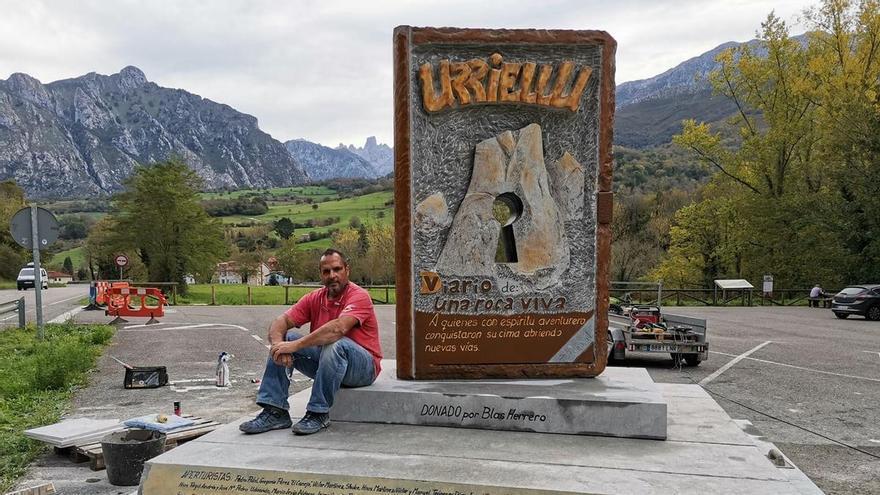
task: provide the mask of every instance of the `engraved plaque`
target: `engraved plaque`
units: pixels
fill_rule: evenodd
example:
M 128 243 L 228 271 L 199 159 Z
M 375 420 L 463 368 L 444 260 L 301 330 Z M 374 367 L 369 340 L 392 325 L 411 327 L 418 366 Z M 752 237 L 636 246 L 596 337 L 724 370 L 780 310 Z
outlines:
M 395 198 L 397 266 L 397 376 L 407 379 L 505 377 L 590 377 L 603 372 L 607 356 L 608 269 L 610 260 L 611 170 L 615 42 L 607 33 L 595 31 L 440 29 L 402 26 L 395 29 Z

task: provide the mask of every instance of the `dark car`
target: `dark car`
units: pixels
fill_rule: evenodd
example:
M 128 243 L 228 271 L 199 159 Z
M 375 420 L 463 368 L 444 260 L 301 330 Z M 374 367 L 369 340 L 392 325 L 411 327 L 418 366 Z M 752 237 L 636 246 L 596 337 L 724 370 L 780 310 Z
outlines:
M 873 284 L 869 285 L 851 286 L 845 288 L 835 295 L 832 301 L 832 310 L 837 318 L 844 319 L 853 314 L 864 316 L 866 319 L 875 321 L 880 320 L 880 284 Z

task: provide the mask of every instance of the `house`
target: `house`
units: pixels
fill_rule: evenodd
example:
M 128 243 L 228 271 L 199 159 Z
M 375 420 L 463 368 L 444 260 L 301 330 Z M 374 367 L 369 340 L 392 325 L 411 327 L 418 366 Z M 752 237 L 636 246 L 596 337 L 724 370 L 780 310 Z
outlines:
M 56 271 L 47 271 L 48 279 L 49 283 L 61 283 L 65 284 L 70 282 L 74 279 L 70 274 L 65 273 Z
M 243 283 L 241 274 L 238 265 L 235 261 L 230 260 L 225 262 L 218 263 L 214 278 L 219 284 L 239 284 Z M 249 275 L 247 284 L 254 286 L 265 285 L 266 280 L 270 270 L 266 264 L 261 262 L 256 269 Z

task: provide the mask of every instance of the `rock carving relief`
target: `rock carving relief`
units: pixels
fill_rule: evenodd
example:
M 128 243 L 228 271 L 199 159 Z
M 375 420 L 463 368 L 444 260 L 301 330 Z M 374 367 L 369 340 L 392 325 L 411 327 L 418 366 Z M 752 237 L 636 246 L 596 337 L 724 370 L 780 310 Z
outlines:
M 447 276 L 498 277 L 500 264 L 516 274 L 529 277 L 537 288 L 547 288 L 558 284 L 559 278 L 570 266 L 570 246 L 565 231 L 564 221 L 583 218 L 584 211 L 584 172 L 582 166 L 568 153 L 548 167 L 544 160 L 541 126 L 531 124 L 517 131 L 507 131 L 476 144 L 473 170 L 468 189 L 454 217 L 435 270 Z M 430 228 L 447 221 L 444 198 L 435 194 L 422 201 L 416 208 L 417 222 L 421 219 L 421 228 Z M 512 262 L 500 263 L 495 258 L 500 236 L 502 243 L 516 243 Z M 499 201 L 516 212 L 506 225 L 495 215 Z

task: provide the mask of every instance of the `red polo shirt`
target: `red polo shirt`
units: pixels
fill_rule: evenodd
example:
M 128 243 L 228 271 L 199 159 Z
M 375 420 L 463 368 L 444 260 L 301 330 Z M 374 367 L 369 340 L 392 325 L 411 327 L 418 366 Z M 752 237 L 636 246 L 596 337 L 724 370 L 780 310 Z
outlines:
M 324 287 L 313 291 L 303 297 L 285 312 L 286 317 L 298 327 L 310 322 L 310 332 L 314 331 L 330 321 L 343 316 L 352 316 L 358 320 L 358 324 L 346 333 L 346 336 L 357 343 L 372 355 L 377 377 L 381 369 L 380 364 L 382 357 L 378 331 L 378 324 L 371 298 L 367 291 L 353 283 L 349 282 L 341 295 L 336 299 L 328 299 L 328 289 Z

